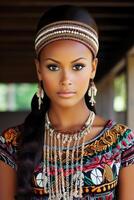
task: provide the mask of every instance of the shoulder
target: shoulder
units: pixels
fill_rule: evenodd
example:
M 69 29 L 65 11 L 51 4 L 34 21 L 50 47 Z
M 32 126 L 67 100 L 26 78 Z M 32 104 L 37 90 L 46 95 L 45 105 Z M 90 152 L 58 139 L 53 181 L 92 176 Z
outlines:
M 123 124 L 117 122 L 113 120 L 106 120 L 98 116 L 96 118 L 96 123 L 94 123 L 94 127 L 99 127 L 99 130 L 97 134 L 96 133 L 97 137 L 95 137 L 95 145 L 99 146 L 99 145 L 103 146 L 103 150 L 114 149 L 116 148 L 118 151 L 122 152 L 131 147 L 133 148 L 134 144 L 134 132 L 127 126 Z
M 111 120 L 110 122 L 109 120 L 109 125 L 107 125 L 107 129 L 105 133 L 103 135 L 101 139 L 106 145 L 107 146 L 107 150 L 109 150 L 113 152 L 113 154 L 120 153 L 121 157 L 121 166 L 123 167 L 134 163 L 134 131 L 133 131 L 127 126 L 123 124 L 119 123 L 116 122 Z
M 13 168 L 16 168 L 16 154 L 18 147 L 18 139 L 20 135 L 21 131 L 23 127 L 23 125 L 17 125 L 19 126 L 11 127 L 3 131 L 0 137 L 0 160 L 9 165 Z
M 109 119 L 107 120 L 100 116 L 96 116 L 96 118 L 93 125 L 95 126 L 93 127 L 100 127 L 100 129 L 104 130 L 102 129 L 106 128 L 105 132 L 108 134 L 110 133 L 114 133 L 112 134 L 116 137 L 115 138 L 119 139 L 120 138 L 127 137 L 127 135 L 132 135 L 132 137 L 134 133 L 127 125 L 120 123 L 119 123 L 113 120 Z
M 114 136 L 115 140 L 116 143 L 120 144 L 120 145 L 122 148 L 123 149 L 130 146 L 131 145 L 133 145 L 134 141 L 134 132 L 126 125 L 120 123 L 112 122 L 114 123 L 111 129 L 109 129 L 108 133 L 110 133 Z
M 134 133 L 127 125 L 113 121 L 114 120 L 109 120 L 107 124 L 106 125 L 106 131 L 104 135 L 107 139 L 107 140 L 111 141 L 112 145 L 116 146 L 119 149 L 123 150 L 134 144 Z
M 5 144 L 15 146 L 19 145 L 17 143 L 17 139 L 19 138 L 21 131 L 23 127 L 22 123 L 21 125 L 20 125 L 13 127 L 8 128 L 3 131 L 0 137 L 0 141 L 3 143 L 7 143 Z

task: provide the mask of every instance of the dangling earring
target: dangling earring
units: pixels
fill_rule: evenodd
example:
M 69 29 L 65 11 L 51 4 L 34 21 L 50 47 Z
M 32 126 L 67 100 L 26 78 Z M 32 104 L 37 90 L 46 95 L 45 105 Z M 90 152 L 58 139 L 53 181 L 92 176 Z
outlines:
M 93 79 L 91 79 L 90 82 L 90 86 L 88 92 L 88 96 L 90 97 L 90 101 L 89 101 L 91 104 L 91 106 L 95 106 L 93 105 L 97 102 L 94 100 L 94 96 L 95 97 L 97 93 L 97 89 L 94 83 Z
M 40 82 L 38 85 L 38 89 L 36 93 L 36 94 L 38 98 L 38 109 L 40 110 L 42 102 L 42 100 L 44 97 L 44 90 L 42 88 Z

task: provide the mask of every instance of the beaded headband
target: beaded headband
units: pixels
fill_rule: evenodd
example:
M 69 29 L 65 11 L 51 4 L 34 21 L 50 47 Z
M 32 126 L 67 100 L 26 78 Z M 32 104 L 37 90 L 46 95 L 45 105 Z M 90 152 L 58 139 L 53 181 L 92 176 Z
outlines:
M 35 40 L 35 47 L 36 55 L 38 56 L 42 48 L 49 43 L 50 43 L 57 40 L 65 39 L 69 39 L 81 42 L 82 43 L 88 47 L 92 52 L 94 57 L 96 57 L 98 51 L 99 45 L 98 39 L 98 35 L 97 33 L 93 28 L 86 24 L 81 22 L 70 20 L 62 20 L 64 21 L 59 21 L 52 23 L 48 24 L 38 31 Z

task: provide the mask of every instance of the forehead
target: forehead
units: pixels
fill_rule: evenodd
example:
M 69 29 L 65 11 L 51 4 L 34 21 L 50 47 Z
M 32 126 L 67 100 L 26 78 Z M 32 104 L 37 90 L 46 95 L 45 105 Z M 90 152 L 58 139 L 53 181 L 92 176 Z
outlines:
M 65 58 L 69 56 L 70 57 L 74 58 L 75 57 L 79 57 L 77 56 L 81 57 L 84 56 L 88 58 L 92 57 L 92 54 L 89 48 L 85 45 L 77 41 L 72 40 L 68 39 L 70 40 L 63 40 L 65 39 L 61 40 L 54 41 L 45 46 L 41 51 L 40 56 L 46 57 L 50 56 L 54 57 L 52 56 L 59 58 L 59 59 L 63 57 Z

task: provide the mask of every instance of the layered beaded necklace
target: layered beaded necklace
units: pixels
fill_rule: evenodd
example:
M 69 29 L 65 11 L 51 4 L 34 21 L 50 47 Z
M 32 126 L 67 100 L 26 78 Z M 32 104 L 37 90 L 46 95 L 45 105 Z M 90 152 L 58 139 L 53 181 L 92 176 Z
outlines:
M 45 123 L 44 148 L 44 157 L 43 176 L 43 180 L 44 192 L 49 194 L 49 200 L 73 200 L 73 197 L 78 198 L 78 197 L 82 198 L 82 192 L 83 192 L 82 188 L 84 176 L 83 172 L 83 157 L 84 151 L 85 137 L 90 131 L 95 117 L 95 113 L 91 111 L 84 125 L 79 131 L 71 132 L 62 132 L 55 129 L 52 125 L 49 119 L 48 114 L 46 112 Z M 81 146 L 80 148 L 78 147 Z

